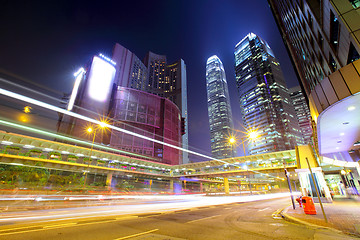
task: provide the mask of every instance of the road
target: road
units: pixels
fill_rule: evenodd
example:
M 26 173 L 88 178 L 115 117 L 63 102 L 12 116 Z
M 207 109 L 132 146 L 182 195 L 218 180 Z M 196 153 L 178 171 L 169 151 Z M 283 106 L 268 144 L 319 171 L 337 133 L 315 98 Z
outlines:
M 185 199 L 180 200 L 162 201 L 157 200 L 138 203 L 128 203 L 116 206 L 101 206 L 81 208 L 72 208 L 32 211 L 20 213 L 8 213 L 2 214 L 0 232 L 0 239 L 13 240 L 33 239 L 56 240 L 64 239 L 109 240 L 134 239 L 161 239 L 165 240 L 186 239 L 214 240 L 227 239 L 337 239 L 358 239 L 345 235 L 339 234 L 330 230 L 313 228 L 288 222 L 282 219 L 274 213 L 290 204 L 290 198 L 283 198 L 260 200 L 252 202 L 233 202 L 217 205 L 199 204 L 200 200 Z M 38 216 L 31 221 L 30 216 Z M 89 215 L 80 215 L 85 212 L 89 212 Z M 41 216 L 49 216 L 53 217 L 41 218 Z M 220 198 L 213 198 L 214 202 Z M 116 211 L 117 208 L 125 211 Z M 196 206 L 189 208 L 192 204 Z M 136 213 L 135 209 L 139 209 Z

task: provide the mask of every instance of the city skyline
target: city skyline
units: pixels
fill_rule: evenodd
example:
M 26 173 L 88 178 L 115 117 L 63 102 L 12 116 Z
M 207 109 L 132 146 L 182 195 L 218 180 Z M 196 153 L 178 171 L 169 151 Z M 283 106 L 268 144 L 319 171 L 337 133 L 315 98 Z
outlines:
M 94 54 L 101 52 L 109 56 L 115 42 L 119 42 L 138 56 L 143 56 L 149 51 L 167 55 L 170 63 L 182 57 L 187 65 L 188 90 L 189 102 L 189 129 L 190 133 L 189 140 L 190 148 L 208 154 L 210 153 L 210 144 L 205 139 L 209 139 L 206 100 L 206 89 L 203 83 L 205 74 L 203 62 L 214 53 L 223 60 L 225 70 L 228 74 L 228 80 L 230 95 L 236 97 L 233 63 L 232 49 L 235 43 L 245 34 L 250 31 L 262 34 L 270 43 L 286 70 L 287 80 L 297 86 L 297 81 L 280 36 L 276 30 L 274 35 L 275 22 L 266 1 L 257 1 L 246 6 L 241 12 L 235 11 L 236 7 L 244 4 L 234 1 L 220 4 L 214 1 L 206 1 L 208 12 L 197 14 L 205 2 L 201 1 L 194 3 L 185 1 L 177 4 L 162 2 L 154 5 L 146 4 L 139 10 L 148 17 L 155 16 L 158 11 L 176 5 L 176 11 L 171 14 L 166 14 L 167 23 L 162 21 L 163 28 L 170 31 L 159 30 L 150 26 L 152 24 L 129 17 L 140 9 L 135 4 L 122 5 L 121 14 L 115 14 L 112 5 L 91 5 L 78 3 L 71 3 L 66 16 L 61 13 L 62 9 L 67 8 L 65 3 L 61 4 L 48 3 L 40 6 L 36 4 L 19 9 L 16 4 L 9 3 L 5 4 L 4 27 L 4 36 L 1 40 L 1 51 L 3 56 L 0 60 L 0 65 L 3 70 L 23 77 L 45 86 L 65 92 L 70 92 L 73 84 L 72 74 L 87 61 Z M 232 104 L 235 128 L 241 127 L 238 120 L 240 116 L 237 99 L 233 97 Z M 21 21 L 7 21 L 7 13 L 15 16 L 15 12 L 28 20 L 24 26 Z M 258 15 L 258 19 L 254 19 L 251 26 L 243 25 L 239 28 L 236 23 L 240 23 L 251 17 L 254 12 Z M 26 44 L 22 44 L 18 41 L 13 42 L 11 36 L 20 39 L 26 39 Z M 207 17 L 211 15 L 219 16 L 221 21 Z M 162 19 L 152 18 L 154 24 Z M 29 61 L 32 56 L 36 56 L 36 61 Z M 30 35 L 27 29 L 33 29 Z M 145 12 L 153 12 L 149 16 Z M 214 38 L 209 36 L 224 36 Z M 219 23 L 227 27 L 220 27 Z M 210 25 L 217 27 L 204 27 Z

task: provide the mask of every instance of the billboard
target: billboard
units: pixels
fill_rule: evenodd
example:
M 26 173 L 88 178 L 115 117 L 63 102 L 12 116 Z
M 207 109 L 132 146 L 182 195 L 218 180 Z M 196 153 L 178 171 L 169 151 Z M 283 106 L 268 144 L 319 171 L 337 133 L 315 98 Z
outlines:
M 113 64 L 97 56 L 94 56 L 91 67 L 88 80 L 88 86 L 87 95 L 92 99 L 99 102 L 105 102 L 109 98 L 111 93 L 112 85 L 116 70 Z

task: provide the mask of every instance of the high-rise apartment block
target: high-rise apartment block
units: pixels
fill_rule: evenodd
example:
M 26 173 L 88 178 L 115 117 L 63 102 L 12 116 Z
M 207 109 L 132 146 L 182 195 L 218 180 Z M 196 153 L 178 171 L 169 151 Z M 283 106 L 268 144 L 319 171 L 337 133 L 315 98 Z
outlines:
M 223 65 L 220 59 L 215 55 L 207 59 L 206 68 L 206 79 L 207 97 L 210 132 L 212 156 L 219 159 L 227 158 L 235 156 L 235 152 L 229 141 L 233 131 L 233 125 L 231 108 L 227 82 Z
M 240 99 L 240 105 L 244 127 L 248 130 L 252 130 L 256 129 L 260 137 L 254 141 L 250 142 L 248 150 L 249 154 L 255 154 L 293 149 L 297 143 L 302 143 L 302 137 L 291 100 L 284 79 L 279 63 L 275 57 L 269 45 L 257 35 L 250 33 L 235 46 L 235 66 L 236 82 Z
M 320 155 L 331 157 L 337 155 L 338 159 L 358 161 L 357 153 L 359 155 L 360 139 L 360 61 L 360 28 L 359 1 L 341 0 L 336 1 L 326 0 L 268 0 L 287 48 L 290 54 L 306 94 L 312 119 L 316 128 L 314 128 L 315 138 Z
M 312 132 L 311 119 L 309 108 L 306 100 L 304 95 L 299 85 L 295 87 L 289 89 L 290 95 L 295 111 L 299 124 L 302 135 L 304 140 L 304 144 L 308 144 L 311 143 Z

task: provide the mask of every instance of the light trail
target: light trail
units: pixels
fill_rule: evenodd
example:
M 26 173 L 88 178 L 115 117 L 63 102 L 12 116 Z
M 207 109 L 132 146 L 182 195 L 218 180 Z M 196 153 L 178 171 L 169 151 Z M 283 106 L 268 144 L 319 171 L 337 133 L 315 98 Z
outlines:
M 0 88 L 0 94 L 22 101 L 36 105 L 56 112 L 60 113 L 89 122 L 99 125 L 103 125 L 108 128 L 127 134 L 147 140 L 152 142 L 161 144 L 178 150 L 183 151 L 211 160 L 223 163 L 224 164 L 238 167 L 240 166 L 218 159 L 196 152 L 186 149 L 167 143 L 139 134 L 117 127 L 113 125 L 108 124 L 104 124 L 103 122 L 66 110 L 32 98 Z M 283 179 L 282 178 L 269 175 L 270 174 L 264 174 L 258 171 L 252 170 L 242 167 L 243 169 L 262 175 L 271 178 Z
M 10 122 L 0 119 L 0 124 L 1 124 L 28 131 L 59 139 L 61 139 L 72 142 L 77 143 L 83 144 L 89 146 L 93 145 L 92 144 L 92 143 L 85 141 L 73 138 L 46 131 L 22 125 Z M 99 149 L 103 149 L 111 151 L 114 151 L 122 154 L 126 154 L 138 157 L 150 159 L 151 160 L 152 158 L 143 155 L 139 155 L 131 152 L 128 152 L 121 150 L 97 144 L 94 143 L 93 146 Z
M 127 134 L 157 143 L 173 148 L 179 150 L 183 151 L 211 160 L 213 160 L 228 164 L 227 162 L 199 153 L 186 149 L 170 144 L 135 133 L 115 126 L 109 124 L 105 124 L 102 122 L 70 111 L 54 106 L 32 98 L 25 96 L 0 88 L 0 94 L 22 101 L 29 103 L 60 113 L 76 118 L 89 122 L 99 125 L 102 124 L 111 129 Z
M 23 215 L 20 217 L 14 213 L 1 213 L 0 223 L 20 221 L 48 221 L 52 219 L 58 219 L 60 218 L 64 220 L 68 219 L 85 218 L 91 216 L 103 216 L 126 215 L 131 214 L 131 215 L 147 213 L 162 213 L 188 209 L 194 209 L 200 207 L 221 205 L 233 203 L 248 202 L 286 197 L 290 196 L 290 193 L 274 193 L 274 194 L 242 196 L 210 196 L 188 195 L 172 196 L 174 195 L 166 196 L 144 196 L 140 195 L 127 197 L 140 200 L 153 200 L 154 202 L 150 204 L 139 204 L 135 202 L 134 204 L 129 204 L 106 206 L 87 207 L 75 208 L 69 208 L 69 212 L 64 213 L 63 211 L 49 215 L 47 211 L 42 210 L 34 211 L 29 211 L 25 212 L 29 216 Z M 54 212 L 53 208 L 50 212 Z

